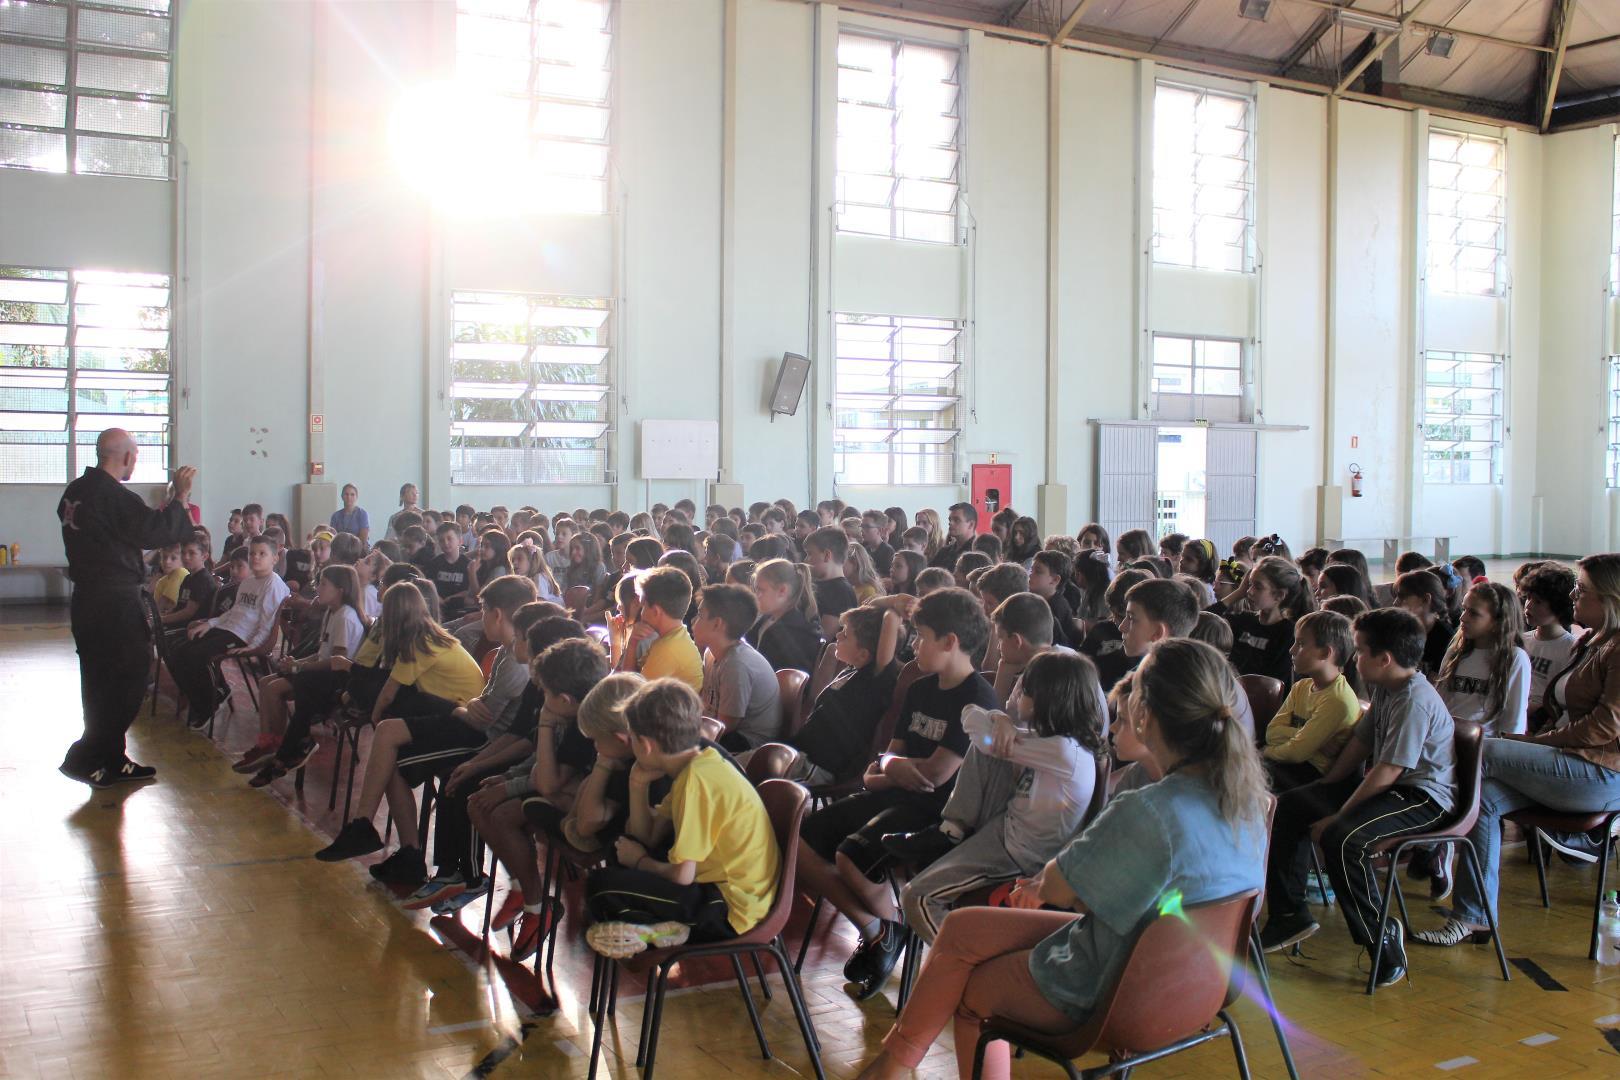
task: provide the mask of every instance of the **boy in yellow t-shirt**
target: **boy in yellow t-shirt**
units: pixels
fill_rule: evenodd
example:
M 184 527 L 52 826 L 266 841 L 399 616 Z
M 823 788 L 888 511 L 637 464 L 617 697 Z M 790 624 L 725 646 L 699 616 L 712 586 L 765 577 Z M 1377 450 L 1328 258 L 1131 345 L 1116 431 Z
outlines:
M 1350 620 L 1334 612 L 1317 611 L 1298 619 L 1291 655 L 1295 672 L 1301 676 L 1266 729 L 1263 757 L 1274 791 L 1281 792 L 1319 779 L 1329 769 L 1351 735 L 1360 714 L 1360 703 L 1343 670 L 1353 657 L 1354 641 Z
M 701 656 L 683 621 L 693 600 L 691 582 L 681 570 L 673 566 L 659 566 L 638 577 L 636 588 L 642 606 L 640 618 L 632 632 L 629 649 L 633 649 L 648 638 L 655 638 L 640 668 L 640 673 L 649 681 L 666 677 L 678 679 L 698 693 L 703 689 L 703 666 Z
M 725 940 L 754 928 L 774 902 L 782 856 L 761 798 L 735 764 L 700 739 L 701 703 L 695 692 L 678 680 L 666 678 L 648 683 L 623 704 L 635 759 L 629 779 L 630 809 L 626 832 L 614 848 L 619 866 L 593 871 L 586 884 L 586 902 L 592 921 L 586 940 L 601 955 L 620 959 L 652 947 L 667 947 L 685 942 Z M 648 787 L 663 776 L 673 780 L 669 796 L 655 808 L 649 805 Z

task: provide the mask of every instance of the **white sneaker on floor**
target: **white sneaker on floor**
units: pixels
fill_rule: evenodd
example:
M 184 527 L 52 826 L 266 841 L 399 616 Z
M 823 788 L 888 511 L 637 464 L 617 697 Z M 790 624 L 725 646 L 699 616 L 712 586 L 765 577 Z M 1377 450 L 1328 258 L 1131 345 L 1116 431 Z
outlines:
M 679 922 L 666 922 L 650 925 L 611 921 L 592 925 L 587 931 L 587 943 L 597 953 L 611 959 L 624 959 L 638 954 L 649 948 L 667 948 L 686 943 L 691 927 Z

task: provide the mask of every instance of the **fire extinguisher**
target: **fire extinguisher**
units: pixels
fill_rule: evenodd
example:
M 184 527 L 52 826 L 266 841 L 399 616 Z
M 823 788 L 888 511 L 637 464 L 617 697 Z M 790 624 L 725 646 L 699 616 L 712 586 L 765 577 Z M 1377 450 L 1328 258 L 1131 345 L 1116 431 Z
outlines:
M 1363 474 L 1359 464 L 1352 463 L 1349 467 L 1351 475 L 1350 493 L 1352 497 L 1363 497 L 1362 484 Z

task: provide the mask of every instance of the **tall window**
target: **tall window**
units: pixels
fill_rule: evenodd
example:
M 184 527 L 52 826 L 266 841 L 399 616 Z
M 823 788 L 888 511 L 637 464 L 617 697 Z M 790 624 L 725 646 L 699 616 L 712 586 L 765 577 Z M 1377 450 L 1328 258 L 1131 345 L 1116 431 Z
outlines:
M 95 462 L 94 443 L 101 430 L 115 426 L 129 430 L 142 448 L 133 480 L 158 483 L 167 477 L 171 427 L 169 278 L 164 275 L 0 267 L 0 482 L 59 484 Z
M 1610 283 L 1611 294 L 1620 294 L 1620 137 L 1615 142 L 1615 154 L 1611 234 Z
M 1610 488 L 1620 488 L 1620 355 L 1608 357 L 1608 409 L 1606 467 L 1606 486 Z
M 959 482 L 956 454 L 961 425 L 960 377 L 962 364 L 961 323 L 954 320 L 840 313 L 835 316 L 836 347 L 834 472 L 837 482 L 852 485 L 953 484 Z
M 957 205 L 960 158 L 960 50 L 844 33 L 839 36 L 836 183 L 837 228 L 841 231 L 941 243 L 957 243 Z
M 488 133 L 513 141 L 496 159 L 522 176 L 537 206 L 560 213 L 601 213 L 607 210 L 611 67 L 610 0 L 457 0 L 457 80 L 474 94 L 467 108 L 492 112 L 490 116 L 465 118 L 483 138 Z
M 610 481 L 612 404 L 608 331 L 609 304 L 603 299 L 461 291 L 453 293 L 451 468 L 453 484 L 605 483 Z
M 1487 484 L 1500 482 L 1503 433 L 1503 398 L 1504 366 L 1502 357 L 1490 354 L 1432 351 L 1426 353 L 1425 408 L 1423 419 L 1424 478 L 1427 482 L 1453 484 Z
M 170 100 L 170 0 L 0 0 L 0 166 L 59 172 L 90 173 L 164 179 L 169 177 L 168 144 Z
M 1505 141 L 1498 139 L 1437 129 L 1430 131 L 1428 169 L 1428 289 L 1440 293 L 1474 295 L 1502 295 L 1504 288 L 1505 224 Z
M 1194 338 L 1155 334 L 1153 340 L 1152 398 L 1151 402 L 1152 418 L 1167 420 L 1245 421 L 1249 419 L 1244 404 L 1242 365 L 1244 349 L 1242 342 L 1228 339 Z
M 1243 271 L 1252 267 L 1251 240 L 1254 217 L 1253 192 L 1253 102 L 1249 97 L 1161 81 L 1156 87 L 1153 121 L 1153 257 L 1156 262 L 1205 270 Z

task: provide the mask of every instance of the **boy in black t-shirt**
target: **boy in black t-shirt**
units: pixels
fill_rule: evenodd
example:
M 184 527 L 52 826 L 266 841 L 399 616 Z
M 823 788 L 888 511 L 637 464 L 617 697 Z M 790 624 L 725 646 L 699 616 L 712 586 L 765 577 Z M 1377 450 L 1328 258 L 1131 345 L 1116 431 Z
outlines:
M 1072 570 L 1072 561 L 1064 553 L 1054 550 L 1043 550 L 1035 554 L 1029 576 L 1029 591 L 1045 599 L 1053 614 L 1053 645 L 1073 647 L 1074 626 L 1073 611 L 1064 593 L 1063 586 Z
M 985 645 L 991 625 L 978 601 L 963 589 L 941 588 L 918 602 L 912 620 L 917 629 L 916 659 L 923 674 L 906 693 L 892 742 L 865 773 L 866 791 L 838 801 L 809 817 L 802 827 L 799 878 L 806 892 L 830 900 L 860 930 L 861 944 L 845 966 L 845 977 L 858 984 L 857 1000 L 864 1000 L 880 991 L 899 955 L 905 934 L 885 878 L 891 859 L 880 842 L 885 833 L 914 831 L 936 825 L 970 741 L 961 724 L 962 710 L 970 704 L 993 710 L 1001 706 L 990 683 L 978 674 L 971 656 Z
M 436 531 L 438 550 L 422 566 L 424 576 L 433 583 L 442 603 L 457 602 L 458 609 L 466 606 L 464 598 L 467 591 L 470 561 L 462 549 L 462 534 L 453 522 L 442 522 Z
M 199 539 L 185 541 L 182 547 L 182 565 L 188 572 L 179 589 L 175 607 L 162 617 L 166 638 L 180 639 L 191 621 L 212 616 L 215 595 L 220 587 L 220 580 L 206 567 L 206 543 Z
M 833 639 L 838 632 L 840 616 L 846 611 L 857 606 L 859 602 L 853 587 L 846 578 L 844 570 L 849 543 L 848 535 L 836 525 L 815 529 L 804 542 L 805 563 L 810 569 L 814 594 L 824 637 Z

